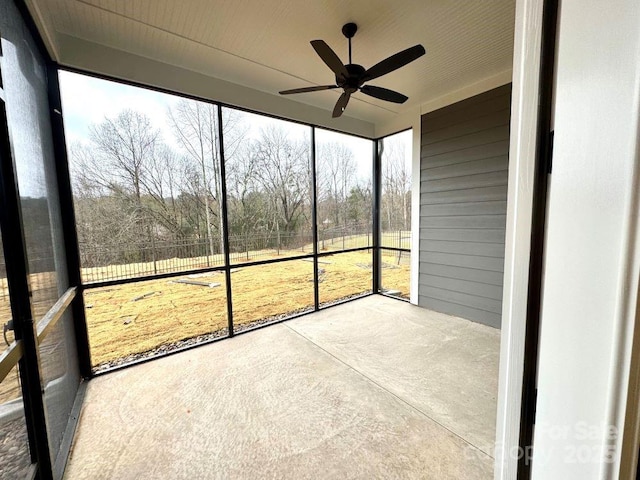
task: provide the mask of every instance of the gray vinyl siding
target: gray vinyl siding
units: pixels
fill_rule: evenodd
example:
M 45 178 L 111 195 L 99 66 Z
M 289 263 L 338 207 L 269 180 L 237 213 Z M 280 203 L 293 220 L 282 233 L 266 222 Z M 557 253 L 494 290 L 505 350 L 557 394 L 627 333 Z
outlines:
M 507 85 L 473 97 L 422 116 L 421 129 L 420 235 L 419 252 L 419 305 L 499 328 L 501 324 L 501 314 L 507 197 L 508 159 L 511 85 Z

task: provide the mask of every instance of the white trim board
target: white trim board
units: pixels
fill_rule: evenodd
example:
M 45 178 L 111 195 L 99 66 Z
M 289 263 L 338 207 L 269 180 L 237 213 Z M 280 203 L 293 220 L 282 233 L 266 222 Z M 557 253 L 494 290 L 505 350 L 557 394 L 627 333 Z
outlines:
M 542 24 L 543 0 L 517 0 L 516 5 L 509 167 L 502 320 L 500 363 L 494 479 L 499 480 L 508 480 L 517 478 L 518 457 L 512 453 L 518 451 L 520 425 L 529 275 L 531 228 L 534 191 L 533 187 L 536 156 L 536 144 L 541 43 L 542 39 Z
M 419 275 L 420 237 L 420 180 L 421 174 L 420 169 L 421 157 L 420 153 L 421 145 L 421 120 L 420 115 L 413 116 L 412 133 L 412 167 L 411 190 L 411 243 L 410 266 L 410 302 L 415 305 L 418 305 Z

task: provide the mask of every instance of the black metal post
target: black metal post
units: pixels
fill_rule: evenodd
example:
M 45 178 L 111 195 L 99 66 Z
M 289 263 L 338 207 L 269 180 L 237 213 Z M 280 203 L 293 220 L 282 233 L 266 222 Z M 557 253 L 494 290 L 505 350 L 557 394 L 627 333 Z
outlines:
M 534 185 L 529 275 L 523 379 L 519 445 L 524 454 L 520 458 L 518 464 L 518 479 L 528 480 L 531 476 L 531 449 L 533 442 L 537 391 L 536 386 L 538 355 L 538 344 L 540 321 L 544 247 L 548 177 L 550 172 L 553 135 L 551 131 L 551 123 L 553 104 L 553 92 L 555 61 L 555 50 L 558 8 L 558 0 L 544 0 L 543 11 L 538 112 Z
M 85 378 L 89 378 L 92 376 L 89 340 L 86 320 L 82 286 L 80 254 L 75 219 L 74 207 L 64 128 L 57 66 L 51 63 L 47 69 L 50 112 L 59 198 L 69 284 L 78 288 L 77 294 L 72 304 L 73 321 L 80 374 Z
M 15 338 L 23 341 L 24 352 L 19 364 L 25 410 L 32 461 L 37 461 L 39 479 L 52 479 L 52 464 L 49 450 L 42 385 L 39 368 L 40 364 L 36 328 L 32 315 L 28 274 L 28 265 L 17 183 L 10 144 L 5 104 L 0 100 L 0 208 L 0 227 L 5 255 L 6 269 L 14 328 Z
M 381 159 L 383 147 L 383 140 L 375 139 L 373 147 L 373 186 L 372 190 L 373 202 L 373 214 L 372 218 L 373 242 L 372 262 L 373 268 L 373 286 L 372 284 L 373 293 L 377 293 L 380 291 L 381 279 L 381 261 L 380 238 L 381 234 L 380 225 L 381 165 Z
M 220 167 L 221 194 L 223 225 L 223 237 L 224 257 L 226 284 L 227 308 L 229 337 L 234 336 L 233 312 L 230 262 L 229 241 L 228 214 L 225 161 L 223 128 L 222 107 L 218 105 L 217 108 L 218 132 Z
M 312 193 L 312 213 L 313 251 L 313 261 L 314 295 L 314 309 L 318 311 L 320 302 L 319 297 L 319 277 L 318 254 L 318 233 L 317 210 L 317 185 L 316 162 L 316 148 L 315 127 L 311 126 L 311 171 Z

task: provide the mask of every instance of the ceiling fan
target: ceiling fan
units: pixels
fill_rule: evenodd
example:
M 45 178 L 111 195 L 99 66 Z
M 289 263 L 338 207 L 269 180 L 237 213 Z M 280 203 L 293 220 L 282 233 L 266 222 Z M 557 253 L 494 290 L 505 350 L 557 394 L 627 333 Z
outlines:
M 357 31 L 357 25 L 353 23 L 346 23 L 342 28 L 342 33 L 349 41 L 349 64 L 344 65 L 334 51 L 322 40 L 314 40 L 310 42 L 316 52 L 324 62 L 335 74 L 336 84 L 299 88 L 278 92 L 283 95 L 302 93 L 340 88 L 344 90 L 334 107 L 332 117 L 340 117 L 344 111 L 352 94 L 358 91 L 375 98 L 401 104 L 409 98 L 402 94 L 386 88 L 370 85 L 364 85 L 365 83 L 387 74 L 406 65 L 425 54 L 425 48 L 419 44 L 402 51 L 385 59 L 368 69 L 360 65 L 351 63 L 351 39 Z

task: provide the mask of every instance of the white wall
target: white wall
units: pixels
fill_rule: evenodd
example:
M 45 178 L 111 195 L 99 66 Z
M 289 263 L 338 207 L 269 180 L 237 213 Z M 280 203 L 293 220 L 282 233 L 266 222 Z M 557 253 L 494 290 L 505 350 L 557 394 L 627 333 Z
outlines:
M 633 325 L 634 315 L 626 306 L 630 303 L 634 305 L 639 271 L 633 261 L 635 227 L 632 192 L 639 188 L 636 181 L 640 79 L 640 3 L 636 0 L 563 0 L 559 25 L 553 168 L 550 182 L 540 343 L 537 416 L 534 443 L 533 478 L 538 480 L 617 478 L 619 457 L 613 454 L 613 463 L 605 463 L 608 444 L 619 451 L 620 436 L 608 440 L 608 427 L 622 429 L 630 346 L 629 327 Z

